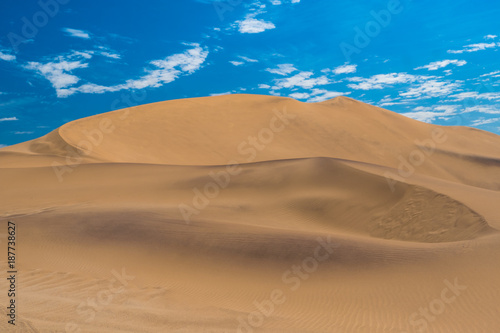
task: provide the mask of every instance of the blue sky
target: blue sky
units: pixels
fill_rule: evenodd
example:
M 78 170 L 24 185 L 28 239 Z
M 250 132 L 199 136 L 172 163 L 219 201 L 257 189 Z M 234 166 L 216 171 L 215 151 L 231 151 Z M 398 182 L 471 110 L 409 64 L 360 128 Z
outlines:
M 0 146 L 15 144 L 41 136 L 71 120 L 134 105 L 173 99 L 231 93 L 267 94 L 292 97 L 305 102 L 316 102 L 343 95 L 392 110 L 416 119 L 436 124 L 470 126 L 500 134 L 500 2 L 491 0 L 479 2 L 456 0 L 429 1 L 423 0 L 354 1 L 350 0 L 177 0 L 150 1 L 110 0 L 103 1 L 55 0 L 27 1 L 1 0 L 0 8 Z

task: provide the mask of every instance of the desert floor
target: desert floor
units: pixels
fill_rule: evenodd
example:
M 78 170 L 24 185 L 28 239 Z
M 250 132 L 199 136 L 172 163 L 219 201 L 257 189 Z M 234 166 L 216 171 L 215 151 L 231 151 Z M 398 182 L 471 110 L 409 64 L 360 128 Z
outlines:
M 0 230 L 2 275 L 7 276 L 8 220 L 16 223 L 16 327 L 7 324 L 9 280 L 0 278 L 1 332 L 292 332 L 310 333 L 343 332 L 500 332 L 500 136 L 467 127 L 442 127 L 419 122 L 394 113 L 343 97 L 320 103 L 303 103 L 287 98 L 251 95 L 232 95 L 171 101 L 120 110 L 71 122 L 39 139 L 0 149 Z

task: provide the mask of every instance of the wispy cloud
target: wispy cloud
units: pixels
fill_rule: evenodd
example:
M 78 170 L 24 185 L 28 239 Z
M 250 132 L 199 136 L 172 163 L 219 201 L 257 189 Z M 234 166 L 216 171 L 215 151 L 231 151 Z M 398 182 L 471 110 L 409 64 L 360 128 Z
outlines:
M 464 60 L 459 60 L 453 59 L 455 60 L 445 60 L 433 62 L 427 65 L 415 68 L 415 70 L 424 69 L 426 69 L 430 71 L 438 70 L 438 69 L 447 67 L 447 66 L 452 64 L 458 66 L 463 66 L 467 64 L 468 63 Z
M 283 4 L 283 1 L 281 0 L 270 0 L 272 5 L 279 5 Z M 289 2 L 293 4 L 296 3 L 300 3 L 300 0 L 290 0 L 286 1 Z
M 213 93 L 209 95 L 211 96 L 217 96 L 230 95 L 231 93 L 229 90 L 228 92 L 218 93 Z
M 468 107 L 462 112 L 466 113 L 475 112 L 487 114 L 500 114 L 500 108 L 498 107 L 486 105 L 478 105 L 474 106 Z
M 238 61 L 230 61 L 231 64 L 235 66 L 240 66 L 244 65 L 244 62 Z
M 453 54 L 458 54 L 475 52 L 484 50 L 489 49 L 496 48 L 500 46 L 500 43 L 490 42 L 492 43 L 479 43 L 467 45 L 462 48 L 464 49 L 458 50 L 449 50 L 446 52 Z
M 182 74 L 190 74 L 199 69 L 208 55 L 208 51 L 197 44 L 187 44 L 193 48 L 181 53 L 172 55 L 164 59 L 154 60 L 149 63 L 155 68 L 146 70 L 147 74 L 137 79 L 131 79 L 122 84 L 111 86 L 107 86 L 91 83 L 86 83 L 79 86 L 74 86 L 82 80 L 72 72 L 76 70 L 90 67 L 86 61 L 91 58 L 93 54 L 97 54 L 110 57 L 108 53 L 103 55 L 103 50 L 97 51 L 73 51 L 71 54 L 57 57 L 52 61 L 46 63 L 34 62 L 29 62 L 24 68 L 36 71 L 50 82 L 56 91 L 57 97 L 67 97 L 76 93 L 98 93 L 113 92 L 121 90 L 134 89 L 142 89 L 148 87 L 158 87 L 173 81 Z M 117 58 L 117 55 L 111 58 Z
M 9 121 L 16 121 L 20 120 L 16 117 L 6 117 L 4 118 L 0 118 L 0 122 Z
M 407 91 L 399 92 L 399 96 L 403 98 L 420 99 L 435 97 L 446 96 L 454 92 L 461 87 L 461 81 L 454 81 L 442 80 L 441 77 L 435 76 L 415 75 L 404 73 L 391 73 L 389 74 L 379 74 L 368 78 L 354 77 L 348 78 L 347 80 L 354 83 L 348 84 L 349 88 L 357 90 L 372 90 L 390 88 L 394 87 L 396 85 L 407 85 Z M 388 105 L 401 104 L 401 102 L 397 103 L 387 100 L 384 105 Z
M 254 63 L 258 63 L 259 61 L 255 59 L 250 58 L 245 56 L 238 56 L 238 58 L 239 58 L 245 61 L 245 62 Z
M 75 87 L 71 87 L 57 90 L 58 97 L 66 97 L 78 93 L 84 93 L 99 94 L 107 92 L 114 92 L 122 90 L 139 89 L 160 87 L 175 80 L 182 75 L 186 75 L 191 74 L 200 69 L 205 61 L 209 53 L 208 50 L 202 47 L 198 44 L 187 44 L 193 48 L 181 53 L 175 54 L 162 59 L 150 61 L 150 65 L 154 67 L 153 69 L 147 69 L 145 75 L 137 79 L 128 79 L 125 83 L 111 86 L 105 86 L 92 83 L 88 83 Z
M 500 121 L 500 118 L 491 118 L 487 119 L 483 117 L 482 117 L 473 121 L 472 121 L 471 125 L 474 126 L 479 126 L 494 123 Z
M 109 49 L 101 46 L 95 50 L 73 51 L 67 54 L 57 56 L 51 61 L 45 63 L 37 62 L 29 62 L 23 66 L 26 69 L 35 71 L 49 81 L 55 89 L 58 97 L 66 97 L 71 91 L 66 88 L 71 87 L 80 82 L 80 78 L 72 72 L 76 70 L 90 67 L 88 61 L 94 56 L 102 56 L 107 58 L 118 59 L 122 58 L 119 54 L 115 53 Z
M 500 71 L 493 71 L 495 72 L 491 72 L 486 74 L 480 75 L 480 77 L 500 77 Z
M 298 70 L 291 64 L 279 64 L 276 68 L 270 69 L 272 68 L 268 68 L 265 70 L 271 73 L 280 75 L 284 76 Z
M 90 34 L 87 32 L 83 30 L 74 29 L 70 28 L 62 28 L 62 31 L 67 35 L 73 37 L 85 39 L 90 39 Z
M 340 96 L 344 96 L 350 94 L 349 92 L 344 92 L 330 91 L 322 89 L 313 89 L 312 93 L 311 94 L 312 97 L 307 100 L 307 102 L 313 103 L 320 102 Z
M 337 67 L 331 71 L 333 72 L 333 73 L 337 75 L 342 74 L 356 73 L 357 69 L 357 65 L 344 64 L 344 65 Z
M 457 114 L 456 112 L 459 106 L 451 105 L 441 105 L 443 106 L 429 107 L 425 107 L 421 106 L 415 108 L 413 112 L 403 113 L 403 115 L 416 120 L 428 123 L 432 123 L 435 119 L 444 119 L 448 117 L 453 116 Z
M 0 51 L 0 59 L 6 61 L 12 61 L 16 60 L 16 56 L 12 55 L 8 53 L 3 53 L 6 51 Z
M 299 87 L 305 89 L 311 89 L 317 86 L 325 85 L 329 83 L 329 79 L 325 76 L 315 77 L 311 77 L 315 74 L 312 72 L 301 72 L 291 77 L 280 79 L 275 79 L 275 86 L 272 87 L 272 89 L 277 90 L 285 88 L 292 88 Z
M 479 92 L 474 91 L 472 92 L 464 92 L 452 95 L 450 97 L 456 100 L 460 101 L 468 99 L 474 99 L 495 100 L 500 100 L 500 92 L 479 93 Z
M 387 87 L 390 87 L 396 84 L 410 83 L 419 80 L 422 76 L 417 76 L 405 73 L 392 73 L 388 74 L 380 74 L 369 77 L 371 78 L 353 77 L 346 79 L 351 82 L 358 82 L 355 84 L 348 84 L 349 88 L 357 90 L 364 90 L 383 89 Z
M 395 98 L 391 98 L 391 96 L 390 95 L 386 95 L 385 97 L 378 102 L 378 105 L 382 107 L 387 106 L 398 105 L 405 104 L 409 103 L 405 100 L 401 100 L 400 97 Z
M 76 76 L 71 73 L 76 69 L 88 67 L 88 63 L 83 63 L 80 61 L 70 61 L 60 58 L 53 62 L 49 62 L 44 64 L 37 62 L 30 62 L 24 67 L 37 72 L 48 80 L 56 90 L 58 97 L 63 96 L 62 89 L 73 85 L 79 82 L 81 80 Z
M 107 51 L 102 51 L 98 53 L 98 54 L 104 57 L 110 58 L 113 59 L 121 59 L 121 55 L 116 53 L 114 53 Z
M 330 91 L 323 89 L 313 89 L 309 92 L 296 92 L 288 95 L 291 97 L 300 100 L 305 100 L 310 103 L 322 102 L 326 100 L 331 99 L 336 97 L 351 94 L 348 92 L 344 92 Z
M 263 32 L 267 30 L 275 29 L 276 27 L 272 22 L 256 19 L 252 13 L 243 20 L 234 22 L 237 26 L 240 33 L 247 33 L 252 34 L 259 33 Z
M 458 82 L 441 81 L 434 79 L 418 83 L 415 87 L 410 87 L 407 91 L 400 94 L 402 97 L 411 98 L 418 98 L 416 99 L 426 98 L 446 96 L 452 93 L 458 89 L 462 85 Z
M 311 94 L 310 93 L 300 92 L 296 92 L 291 94 L 290 93 L 289 97 L 299 100 L 304 100 L 310 98 Z
M 246 63 L 258 63 L 259 61 L 255 59 L 250 58 L 245 56 L 239 56 L 237 57 L 241 60 L 234 60 L 229 62 L 235 66 L 241 66 L 245 64 Z

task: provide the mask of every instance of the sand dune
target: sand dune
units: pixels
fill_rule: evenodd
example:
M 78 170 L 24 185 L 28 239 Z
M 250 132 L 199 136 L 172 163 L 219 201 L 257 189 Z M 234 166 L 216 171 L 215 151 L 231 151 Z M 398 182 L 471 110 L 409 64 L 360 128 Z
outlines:
M 287 98 L 251 95 L 231 95 L 163 102 L 120 110 L 71 122 L 38 139 L 0 149 L 1 221 L 14 220 L 18 226 L 19 304 L 16 330 L 4 320 L 0 324 L 1 331 L 38 332 L 455 332 L 494 332 L 500 330 L 499 288 L 500 219 L 496 205 L 500 200 L 500 136 L 466 127 L 442 127 L 423 123 L 342 96 L 322 103 L 303 103 Z M 8 290 L 5 278 L 0 283 L 1 290 Z

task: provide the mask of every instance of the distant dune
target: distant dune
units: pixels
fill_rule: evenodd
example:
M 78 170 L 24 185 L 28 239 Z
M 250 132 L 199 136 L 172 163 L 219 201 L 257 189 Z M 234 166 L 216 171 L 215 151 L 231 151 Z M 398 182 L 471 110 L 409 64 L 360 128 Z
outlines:
M 499 282 L 500 236 L 500 136 L 468 127 L 445 127 L 428 124 L 342 96 L 322 103 L 304 103 L 288 98 L 253 95 L 230 95 L 160 102 L 102 114 L 70 122 L 40 138 L 0 149 L 0 219 L 15 221 L 18 229 L 19 295 L 17 332 L 364 332 L 500 332 Z M 3 318 L 0 330 L 15 332 Z M 0 290 L 8 290 L 7 280 L 1 279 Z M 6 226 L 0 232 L 6 241 Z

